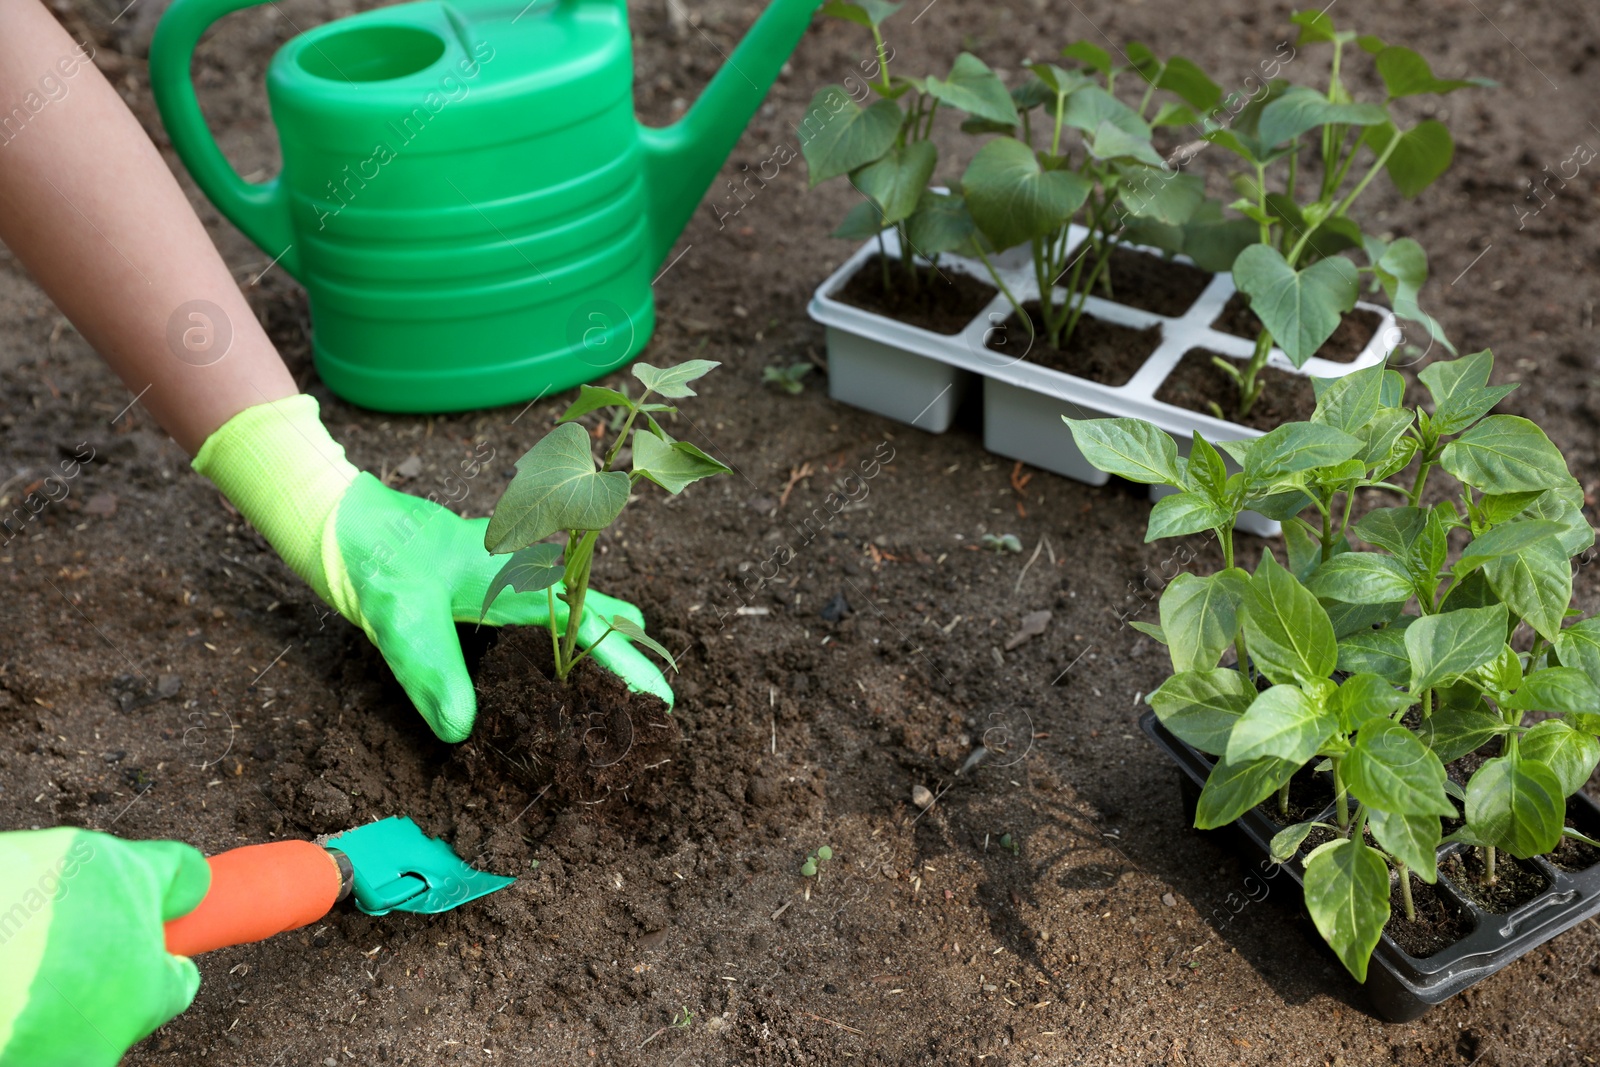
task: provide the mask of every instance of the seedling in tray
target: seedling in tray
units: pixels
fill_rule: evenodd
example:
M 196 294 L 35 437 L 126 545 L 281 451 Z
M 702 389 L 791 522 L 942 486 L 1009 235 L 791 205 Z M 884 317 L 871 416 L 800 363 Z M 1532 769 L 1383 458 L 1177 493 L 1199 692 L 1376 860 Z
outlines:
M 730 471 L 691 443 L 672 439 L 656 419 L 677 409 L 649 398 L 679 399 L 696 395 L 689 385 L 720 364 L 693 359 L 666 369 L 635 362 L 631 372 L 645 387 L 637 400 L 618 390 L 585 385 L 555 428 L 516 462 L 517 473 L 495 506 L 484 540 L 488 552 L 510 556 L 486 591 L 482 612 L 485 616 L 497 596 L 508 587 L 520 592 L 545 591 L 549 600 L 550 630 L 557 679 L 565 683 L 572 669 L 614 631 L 655 652 L 676 668 L 672 655 L 630 619 L 619 614 L 606 621 L 607 629 L 581 653 L 576 649 L 594 552 L 600 533 L 618 519 L 639 481 L 650 480 L 673 494 L 706 477 Z M 588 432 L 573 420 L 595 411 L 614 411 L 622 420 L 614 440 L 597 467 Z M 630 471 L 613 469 L 622 451 L 630 445 Z M 557 533 L 564 535 L 564 544 L 545 540 Z M 556 597 L 568 607 L 558 615 Z
M 1494 84 L 1484 79 L 1439 79 L 1419 53 L 1369 35 L 1337 30 L 1325 11 L 1305 11 L 1292 18 L 1302 28 L 1296 45 L 1329 44 L 1333 51 L 1325 91 L 1276 80 L 1226 128 L 1211 129 L 1204 139 L 1240 157 L 1250 168 L 1232 179 L 1240 197 L 1231 206 L 1258 225 L 1258 242 L 1240 252 L 1232 265 L 1234 281 L 1263 325 L 1250 360 L 1241 368 L 1225 358 L 1213 362 L 1238 385 L 1238 416 L 1246 415 L 1262 393 L 1261 373 L 1275 343 L 1296 366 L 1302 366 L 1333 333 L 1355 302 L 1362 273 L 1384 289 L 1398 318 L 1419 324 L 1432 338 L 1454 352 L 1435 319 L 1420 309 L 1416 298 L 1428 275 L 1427 256 L 1411 237 L 1388 242 L 1365 232 L 1349 211 L 1381 171 L 1405 198 L 1416 197 L 1450 166 L 1455 146 L 1446 125 L 1431 117 L 1404 129 L 1394 104 L 1401 99 Z M 1387 92 L 1382 102 L 1356 102 L 1340 74 L 1351 44 L 1370 56 Z M 1359 248 L 1369 263 L 1363 268 L 1338 253 Z
M 1291 824 L 1271 843 L 1275 858 L 1287 863 L 1319 827 L 1332 837 L 1302 856 L 1306 904 L 1320 932 L 1359 981 L 1389 917 L 1392 867 L 1411 919 L 1411 876 L 1435 882 L 1440 844 L 1460 842 L 1483 849 L 1489 879 L 1499 851 L 1523 859 L 1551 851 L 1577 831 L 1564 826 L 1566 798 L 1585 785 L 1600 756 L 1600 616 L 1562 627 L 1573 611 L 1571 558 L 1591 548 L 1595 535 L 1582 513 L 1583 494 L 1558 449 L 1533 422 L 1488 411 L 1515 386 L 1488 386 L 1492 358 L 1487 351 L 1429 366 L 1418 375 L 1433 397 L 1433 411 L 1404 407 L 1400 374 L 1379 366 L 1315 383 L 1319 399 L 1311 421 L 1286 424 L 1255 440 L 1220 443 L 1242 469 L 1229 476 L 1217 448 L 1196 434 L 1186 461 L 1170 436 L 1137 419 L 1067 420 L 1089 462 L 1115 475 L 1179 490 L 1153 507 L 1146 540 L 1214 531 L 1222 544 L 1224 568 L 1212 575 L 1180 574 L 1162 592 L 1159 624 L 1133 623 L 1168 647 L 1175 672 L 1147 699 L 1167 731 L 1217 759 L 1198 800 L 1196 826 L 1221 827 L 1277 794 L 1280 814 L 1292 776 L 1309 765 L 1331 785 L 1332 820 Z M 1284 522 L 1285 561 L 1266 551 L 1253 575 L 1235 565 L 1232 523 L 1247 508 Z M 1462 787 L 1447 775 L 1446 765 L 1473 751 L 1488 757 Z M 1357 496 L 1375 491 L 1405 499 L 1350 520 Z M 1456 480 L 1452 496 L 1425 508 L 1424 491 L 1439 470 Z M 1530 726 L 1524 717 L 1535 711 L 1553 716 Z
M 830 846 L 824 845 L 808 855 L 800 870 L 800 874 L 805 877 L 817 877 L 824 864 L 833 858 L 833 852 Z

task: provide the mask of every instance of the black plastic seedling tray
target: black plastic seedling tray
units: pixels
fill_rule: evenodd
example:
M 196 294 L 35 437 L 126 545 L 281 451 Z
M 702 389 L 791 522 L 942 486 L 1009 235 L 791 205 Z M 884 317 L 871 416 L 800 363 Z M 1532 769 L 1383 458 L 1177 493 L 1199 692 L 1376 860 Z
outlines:
M 1364 987 L 1377 1013 L 1391 1023 L 1415 1020 L 1432 1007 L 1494 973 L 1555 936 L 1600 912 L 1600 863 L 1580 871 L 1566 871 L 1539 857 L 1529 862 L 1550 884 L 1540 895 L 1506 913 L 1489 912 L 1460 891 L 1442 870 L 1436 889 L 1450 903 L 1472 919 L 1473 929 L 1462 939 L 1423 959 L 1410 956 L 1385 933 L 1374 952 Z M 1214 761 L 1169 733 L 1151 711 L 1141 717 L 1141 727 L 1179 767 L 1179 783 L 1191 825 L 1199 793 Z M 1228 827 L 1252 858 L 1270 860 L 1270 841 L 1282 827 L 1254 808 Z M 1569 801 L 1569 817 L 1588 834 L 1600 825 L 1600 807 L 1581 792 Z M 1303 884 L 1304 870 L 1297 858 L 1281 868 L 1299 889 Z M 1441 861 L 1464 846 L 1447 844 L 1438 851 Z

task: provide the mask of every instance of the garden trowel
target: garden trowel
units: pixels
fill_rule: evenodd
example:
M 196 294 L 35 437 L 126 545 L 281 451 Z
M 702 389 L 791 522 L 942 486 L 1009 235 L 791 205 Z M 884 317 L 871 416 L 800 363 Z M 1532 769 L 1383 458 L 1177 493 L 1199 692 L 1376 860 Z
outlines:
M 441 840 L 427 837 L 410 818 L 389 818 L 314 841 L 286 840 L 238 848 L 207 858 L 213 879 L 204 899 L 194 911 L 165 925 L 166 948 L 172 954 L 190 956 L 219 948 L 253 942 L 308 925 L 324 917 L 337 902 L 353 895 L 358 909 L 374 917 L 394 911 L 440 913 L 510 885 L 515 879 L 480 872 L 468 866 Z

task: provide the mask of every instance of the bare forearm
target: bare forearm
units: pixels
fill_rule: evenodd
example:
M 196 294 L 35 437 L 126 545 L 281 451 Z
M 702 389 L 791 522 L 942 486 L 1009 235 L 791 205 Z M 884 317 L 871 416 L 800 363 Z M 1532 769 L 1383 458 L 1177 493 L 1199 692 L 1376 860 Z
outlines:
M 249 308 L 178 185 L 133 115 L 85 54 L 36 0 L 0 0 L 0 238 L 28 268 L 51 298 L 181 446 L 193 454 L 209 434 L 242 409 L 296 393 L 295 383 Z

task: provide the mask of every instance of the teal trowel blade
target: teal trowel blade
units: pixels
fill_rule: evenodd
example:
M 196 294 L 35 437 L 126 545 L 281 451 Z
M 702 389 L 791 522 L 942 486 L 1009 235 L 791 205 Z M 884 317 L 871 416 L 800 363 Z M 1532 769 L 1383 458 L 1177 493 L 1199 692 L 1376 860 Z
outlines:
M 321 840 L 325 848 L 339 851 L 349 859 L 353 872 L 353 891 L 359 910 L 376 917 L 395 910 L 418 913 L 444 912 L 512 884 L 515 879 L 485 873 L 467 866 L 442 839 L 430 838 L 409 818 L 394 816 Z

